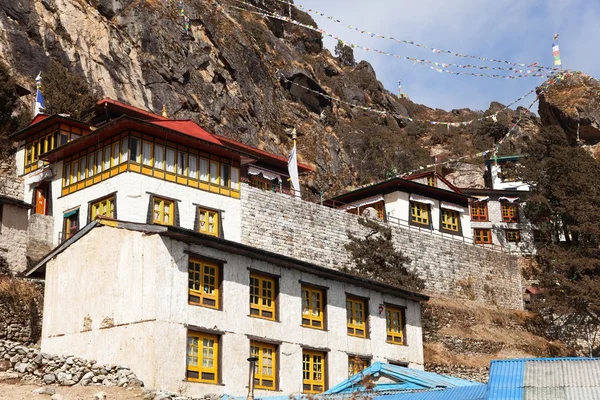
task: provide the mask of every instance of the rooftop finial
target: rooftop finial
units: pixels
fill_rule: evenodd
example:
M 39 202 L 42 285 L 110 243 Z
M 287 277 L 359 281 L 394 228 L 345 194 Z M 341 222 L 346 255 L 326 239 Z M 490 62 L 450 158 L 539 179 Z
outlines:
M 166 105 L 163 105 L 162 111 L 162 115 L 164 118 L 168 118 L 167 109 L 166 110 Z

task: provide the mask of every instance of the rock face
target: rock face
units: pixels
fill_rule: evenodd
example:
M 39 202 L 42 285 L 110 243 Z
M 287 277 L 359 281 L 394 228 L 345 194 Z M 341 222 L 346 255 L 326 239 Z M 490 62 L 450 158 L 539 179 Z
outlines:
M 389 171 L 402 173 L 432 161 L 430 149 L 440 143 L 446 156 L 461 155 L 479 148 L 471 131 L 453 128 L 454 132 L 407 122 L 406 117 L 458 121 L 484 115 L 470 110 L 432 110 L 398 98 L 385 90 L 369 64 L 363 61 L 355 65 L 343 65 L 323 48 L 321 34 L 278 20 L 265 18 L 229 7 L 240 3 L 229 0 L 219 1 L 220 7 L 206 2 L 184 2 L 184 9 L 190 17 L 190 30 L 186 32 L 180 10 L 174 1 L 149 0 L 141 2 L 130 0 L 20 0 L 0 3 L 0 59 L 8 63 L 20 83 L 30 88 L 37 73 L 47 71 L 51 60 L 55 60 L 84 76 L 97 93 L 157 112 L 165 105 L 170 117 L 194 119 L 209 130 L 279 154 L 286 154 L 291 150 L 290 130 L 295 127 L 300 135 L 298 154 L 302 161 L 312 163 L 317 171 L 302 180 L 313 194 L 331 195 L 349 186 L 384 178 Z M 274 0 L 253 0 L 254 5 L 269 11 L 287 15 L 306 24 L 316 25 L 308 14 Z M 386 113 L 381 114 L 350 106 L 369 107 Z
M 574 141 L 577 137 L 577 130 L 579 125 L 579 137 L 586 144 L 590 145 L 600 142 L 600 82 L 595 79 L 584 74 L 575 74 L 552 86 L 548 92 L 540 97 L 540 103 L 539 112 L 542 122 L 545 126 L 552 125 L 558 125 L 564 129 Z

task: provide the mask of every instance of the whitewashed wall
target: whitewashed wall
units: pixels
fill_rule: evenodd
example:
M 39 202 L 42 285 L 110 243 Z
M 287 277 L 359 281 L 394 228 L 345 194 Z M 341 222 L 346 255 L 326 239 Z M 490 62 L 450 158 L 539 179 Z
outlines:
M 62 162 L 57 162 L 51 166 L 55 175 L 52 181 L 52 200 L 51 205 L 54 218 L 53 236 L 53 246 L 58 244 L 59 234 L 63 229 L 63 213 L 79 206 L 80 228 L 87 224 L 89 202 L 116 192 L 117 218 L 121 220 L 146 223 L 149 203 L 151 193 L 156 195 L 179 200 L 178 205 L 181 227 L 193 230 L 197 205 L 222 211 L 222 218 L 224 237 L 229 240 L 240 241 L 241 229 L 240 218 L 241 208 L 239 199 L 216 194 L 132 172 L 125 172 L 91 186 L 65 196 L 60 196 L 62 188 Z M 32 185 L 25 185 L 25 199 L 30 202 L 33 197 Z
M 423 368 L 423 356 L 420 311 L 418 303 L 335 281 L 324 280 L 314 275 L 196 245 L 190 245 L 154 235 L 106 227 L 94 229 L 47 265 L 42 350 L 49 353 L 74 354 L 104 363 L 124 363 L 131 367 L 147 386 L 175 390 L 185 387 L 188 395 L 211 393 L 246 394 L 250 335 L 279 341 L 279 390 L 285 394 L 301 392 L 302 386 L 302 345 L 319 348 L 328 348 L 327 359 L 328 387 L 347 379 L 348 353 L 372 355 L 374 361 L 406 361 L 413 368 Z M 221 385 L 185 382 L 187 324 L 223 332 L 221 339 Z M 222 289 L 223 307 L 219 310 L 189 305 L 187 298 L 187 255 L 184 250 L 226 260 Z M 249 317 L 248 268 L 279 275 L 280 288 L 278 302 L 280 321 L 276 322 Z M 328 330 L 324 331 L 301 327 L 301 280 L 328 287 L 326 316 Z M 362 339 L 346 335 L 345 292 L 369 298 L 369 339 Z M 385 343 L 385 314 L 379 314 L 378 307 L 385 302 L 407 307 L 406 347 Z M 91 331 L 82 332 L 86 315 L 92 320 Z M 110 317 L 115 326 L 101 329 L 101 322 Z M 257 396 L 275 395 L 279 392 L 257 390 Z M 119 252 L 105 250 L 119 248 Z

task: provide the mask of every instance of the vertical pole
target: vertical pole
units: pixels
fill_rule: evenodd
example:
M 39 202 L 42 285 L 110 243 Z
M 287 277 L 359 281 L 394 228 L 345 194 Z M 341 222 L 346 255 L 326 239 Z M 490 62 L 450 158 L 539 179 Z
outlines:
M 247 359 L 250 363 L 249 380 L 247 400 L 254 400 L 254 380 L 255 368 L 255 364 L 258 360 L 258 357 L 250 357 Z

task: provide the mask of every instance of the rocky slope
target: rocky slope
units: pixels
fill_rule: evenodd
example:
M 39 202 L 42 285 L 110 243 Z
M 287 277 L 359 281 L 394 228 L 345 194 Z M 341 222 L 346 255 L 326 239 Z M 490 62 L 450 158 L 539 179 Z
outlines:
M 159 113 L 165 104 L 170 117 L 192 118 L 210 130 L 277 153 L 286 154 L 291 149 L 290 130 L 296 127 L 300 135 L 299 156 L 316 167 L 316 173 L 302 181 L 313 193 L 324 192 L 326 196 L 355 184 L 363 184 L 394 172 L 401 173 L 430 162 L 437 154 L 443 159 L 489 148 L 510 123 L 518 118 L 519 110 L 500 113 L 497 123 L 477 123 L 466 127 L 450 128 L 407 122 L 406 117 L 452 121 L 462 121 L 488 115 L 503 107 L 493 102 L 488 111 L 454 110 L 434 110 L 397 97 L 385 90 L 368 63 L 342 63 L 323 48 L 321 35 L 292 24 L 233 9 L 229 5 L 240 5 L 232 0 L 224 0 L 219 4 L 203 1 L 184 1 L 184 7 L 190 18 L 190 29 L 187 33 L 176 1 L 168 0 L 21 0 L 0 3 L 0 58 L 10 65 L 19 82 L 30 89 L 37 73 L 47 71 L 52 59 L 83 75 L 99 95 L 118 99 Z M 479 186 L 483 185 L 481 160 L 453 165 L 443 171 L 460 186 Z M 273 0 L 253 1 L 256 6 L 281 13 L 308 24 L 316 24 L 307 14 Z M 385 115 L 361 110 L 316 94 L 300 86 L 358 105 L 387 111 Z M 540 124 L 533 114 L 520 127 L 525 134 L 537 132 Z M 469 171 L 457 178 L 456 170 Z M 506 151 L 518 151 L 509 144 Z

